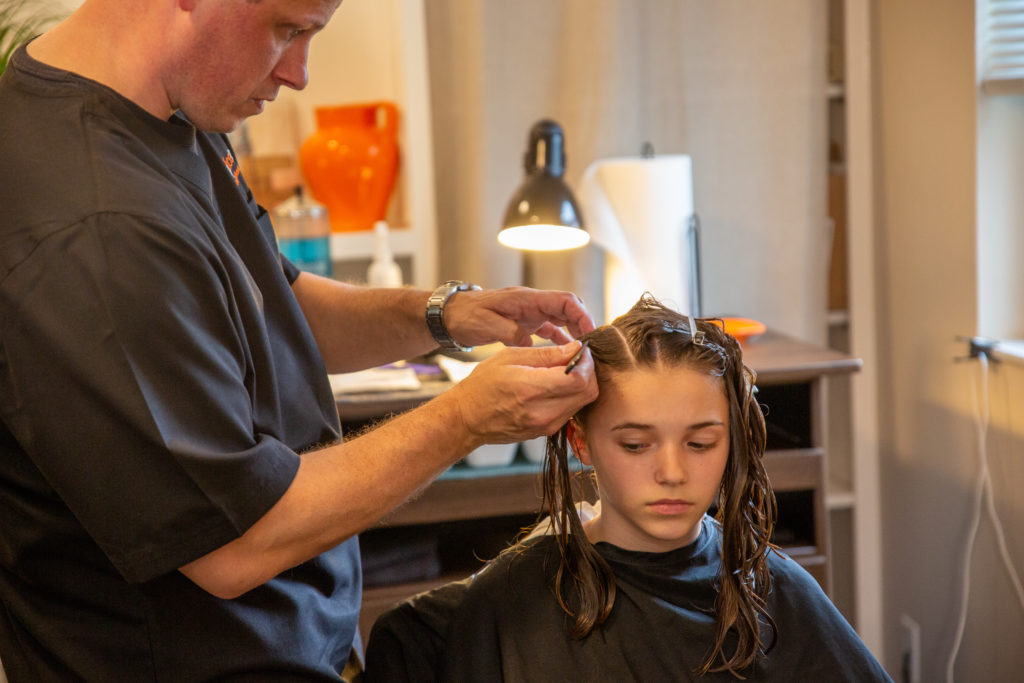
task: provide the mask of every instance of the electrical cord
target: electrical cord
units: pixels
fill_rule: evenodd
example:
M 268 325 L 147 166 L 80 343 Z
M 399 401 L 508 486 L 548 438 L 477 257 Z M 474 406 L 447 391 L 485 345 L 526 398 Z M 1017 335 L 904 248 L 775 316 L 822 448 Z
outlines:
M 977 355 L 980 365 L 980 388 L 974 384 L 974 401 L 978 438 L 979 473 L 974 489 L 972 517 L 963 559 L 962 588 L 960 611 L 954 642 L 947 664 L 946 673 L 947 683 L 953 683 L 954 667 L 966 625 L 970 586 L 971 564 L 973 549 L 980 523 L 983 501 L 994 529 L 1001 558 L 1012 582 L 1022 609 L 1024 611 L 1024 588 L 1014 566 L 1008 550 L 1002 525 L 995 506 L 990 473 L 988 466 L 987 436 L 990 419 L 989 380 L 989 356 L 986 351 Z

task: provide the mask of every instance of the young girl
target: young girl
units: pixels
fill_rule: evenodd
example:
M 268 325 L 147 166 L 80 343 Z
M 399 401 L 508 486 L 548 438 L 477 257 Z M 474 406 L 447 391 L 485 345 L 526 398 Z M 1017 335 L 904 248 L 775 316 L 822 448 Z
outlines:
M 410 599 L 379 619 L 371 635 L 367 655 L 367 681 L 712 681 L 744 678 L 760 681 L 887 681 L 891 680 L 807 572 L 770 543 L 776 504 L 764 467 L 765 424 L 754 394 L 754 373 L 743 364 L 740 345 L 714 321 L 694 321 L 645 296 L 626 314 L 587 335 L 600 389 L 599 397 L 548 440 L 543 490 L 550 527 L 509 549 L 472 578 Z M 600 502 L 598 514 L 584 523 L 579 516 L 568 449 L 594 470 Z

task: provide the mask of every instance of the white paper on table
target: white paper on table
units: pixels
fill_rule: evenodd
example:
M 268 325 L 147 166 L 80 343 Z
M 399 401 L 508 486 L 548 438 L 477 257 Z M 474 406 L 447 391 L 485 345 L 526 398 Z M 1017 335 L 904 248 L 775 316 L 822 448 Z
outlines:
M 462 361 L 446 356 L 440 355 L 436 358 L 439 366 L 453 383 L 457 383 L 469 375 L 478 364 L 478 362 L 468 361 Z
M 345 394 L 358 393 L 411 390 L 421 389 L 421 383 L 413 368 L 409 367 L 400 368 L 388 367 L 380 367 L 349 373 L 334 374 L 328 375 L 332 391 L 335 396 Z

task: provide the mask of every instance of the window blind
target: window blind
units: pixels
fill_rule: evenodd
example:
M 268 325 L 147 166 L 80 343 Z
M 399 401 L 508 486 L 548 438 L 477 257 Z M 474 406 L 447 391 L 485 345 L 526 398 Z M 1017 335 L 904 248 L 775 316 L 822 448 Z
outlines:
M 976 6 L 976 56 L 978 85 L 987 94 L 1009 93 L 1024 94 L 1024 0 L 978 0 Z

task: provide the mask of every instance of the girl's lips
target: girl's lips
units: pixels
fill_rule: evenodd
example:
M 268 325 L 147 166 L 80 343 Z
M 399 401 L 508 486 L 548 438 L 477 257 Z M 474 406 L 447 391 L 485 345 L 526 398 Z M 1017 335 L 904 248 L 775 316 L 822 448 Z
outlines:
M 648 504 L 648 508 L 659 514 L 668 515 L 675 515 L 682 514 L 690 510 L 693 506 L 692 502 L 676 499 L 662 499 Z

